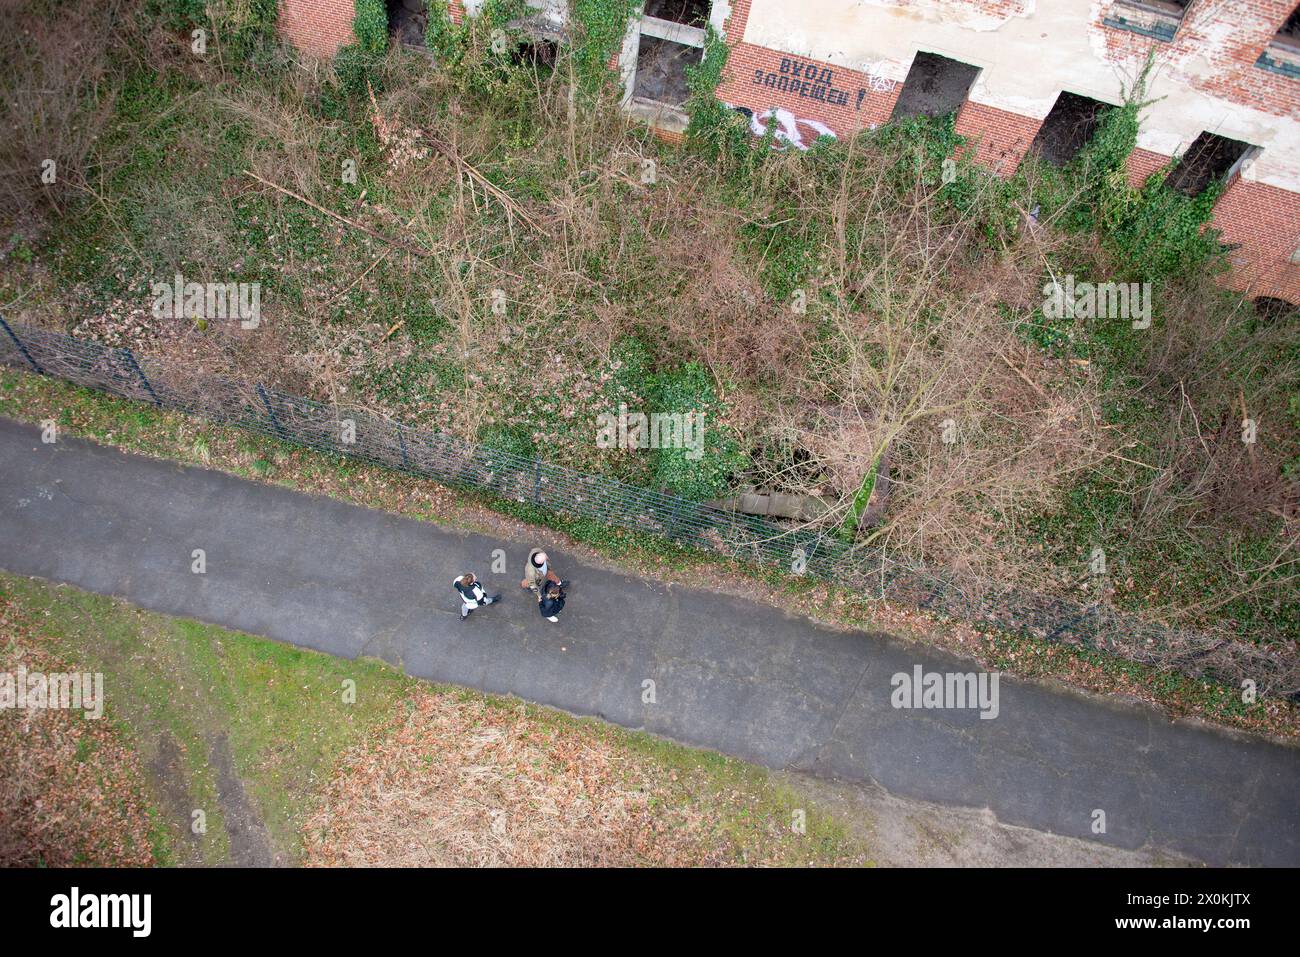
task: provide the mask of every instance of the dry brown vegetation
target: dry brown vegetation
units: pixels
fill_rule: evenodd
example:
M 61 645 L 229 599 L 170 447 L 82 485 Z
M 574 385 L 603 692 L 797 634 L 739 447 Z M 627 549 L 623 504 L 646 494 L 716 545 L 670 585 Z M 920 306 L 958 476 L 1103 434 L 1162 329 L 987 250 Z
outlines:
M 121 731 L 104 718 L 89 720 L 76 710 L 6 708 L 0 711 L 0 866 L 147 866 L 153 863 L 144 772 L 138 755 L 123 739 Z M 71 673 L 77 667 L 43 650 L 35 629 L 21 619 L 22 609 L 7 596 L 0 600 L 0 672 L 16 674 L 20 667 L 47 675 Z
M 698 771 L 674 768 L 633 752 L 598 725 L 539 719 L 523 705 L 508 707 L 465 694 L 419 690 L 401 704 L 391 719 L 348 754 L 304 830 L 304 863 L 310 866 L 706 866 L 808 862 L 811 853 L 819 864 L 861 864 L 867 861 L 846 843 L 827 856 L 825 844 L 793 834 L 787 807 L 755 805 L 751 789 L 715 790 Z M 745 818 L 744 842 L 737 842 L 736 811 Z

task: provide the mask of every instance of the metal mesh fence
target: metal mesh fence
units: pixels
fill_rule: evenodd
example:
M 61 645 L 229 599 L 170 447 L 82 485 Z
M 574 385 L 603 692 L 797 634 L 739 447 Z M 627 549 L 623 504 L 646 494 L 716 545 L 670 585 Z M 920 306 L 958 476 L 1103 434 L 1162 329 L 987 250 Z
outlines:
M 1260 693 L 1300 698 L 1300 668 L 1293 659 L 1267 647 L 1165 626 L 1101 604 L 1086 605 L 990 582 L 955 576 L 902 561 L 877 547 L 854 546 L 822 531 L 781 526 L 772 521 L 497 450 L 356 409 L 331 406 L 255 384 L 192 372 L 89 340 L 0 320 L 0 362 L 122 397 L 267 434 L 288 443 L 396 469 L 548 510 L 671 539 L 682 546 L 838 583 L 869 595 L 958 619 L 985 623 L 1008 631 L 1115 653 L 1128 659 L 1236 685 L 1251 679 Z

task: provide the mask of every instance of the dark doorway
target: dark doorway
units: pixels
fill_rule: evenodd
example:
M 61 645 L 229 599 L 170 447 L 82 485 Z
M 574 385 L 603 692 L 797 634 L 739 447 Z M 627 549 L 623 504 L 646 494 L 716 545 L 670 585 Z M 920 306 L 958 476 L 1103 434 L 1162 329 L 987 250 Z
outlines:
M 979 73 L 979 68 L 932 53 L 918 52 L 909 71 L 891 118 L 896 119 L 917 115 L 935 117 L 948 115 L 960 108 Z
M 1300 51 L 1300 5 L 1290 15 L 1276 35 L 1273 42 Z
M 1192 144 L 1166 179 L 1166 186 L 1190 196 L 1199 195 L 1213 183 L 1221 181 L 1244 156 L 1252 149 L 1252 145 L 1203 131 Z
M 1280 298 L 1270 297 L 1257 297 L 1253 301 L 1257 316 L 1266 322 L 1279 322 L 1285 320 L 1300 320 L 1300 306 Z
M 386 0 L 390 35 L 399 42 L 409 46 L 425 47 L 425 37 L 428 18 L 425 0 Z
M 1058 167 L 1063 166 L 1073 159 L 1094 134 L 1104 113 L 1110 109 L 1110 105 L 1078 94 L 1062 91 L 1043 123 L 1031 146 L 1031 150 L 1037 152 L 1045 162 Z

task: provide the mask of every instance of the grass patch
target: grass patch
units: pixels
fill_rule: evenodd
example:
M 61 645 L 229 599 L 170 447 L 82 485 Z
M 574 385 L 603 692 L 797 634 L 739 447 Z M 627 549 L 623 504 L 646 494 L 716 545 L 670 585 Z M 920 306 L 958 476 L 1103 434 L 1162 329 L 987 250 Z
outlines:
M 350 793 L 360 763 L 401 749 L 393 731 L 422 707 L 454 717 L 459 733 L 435 735 L 427 740 L 449 760 L 464 757 L 472 730 L 485 725 L 517 728 L 539 748 L 534 756 L 565 773 L 547 785 L 560 790 L 571 775 L 586 781 L 587 768 L 569 764 L 573 754 L 589 748 L 620 769 L 613 783 L 636 781 L 635 806 L 670 838 L 654 848 L 641 847 L 632 831 L 607 834 L 604 845 L 630 857 L 598 858 L 592 863 L 839 865 L 870 863 L 871 857 L 840 824 L 761 768 L 731 758 L 506 698 L 415 681 L 378 660 L 349 661 L 197 622 L 143 611 L 116 600 L 37 580 L 0 573 L 0 603 L 13 614 L 14 626 L 48 652 L 105 674 L 106 718 L 141 756 L 152 800 L 138 811 L 150 836 L 152 862 L 159 865 L 248 863 L 246 843 L 236 848 L 230 826 L 265 833 L 273 860 L 293 864 L 303 859 L 308 822 L 322 808 L 322 795 Z M 354 826 L 388 828 L 387 819 L 364 818 L 365 807 L 335 805 L 325 819 L 335 828 L 344 817 Z M 77 743 L 71 759 L 93 773 L 101 755 L 93 741 Z M 467 779 L 462 788 L 475 806 L 492 800 Z M 222 769 L 221 744 L 227 743 L 237 781 L 228 780 Z M 196 834 L 189 828 L 194 810 L 205 812 L 207 833 Z M 610 801 L 627 792 L 619 786 L 592 793 Z M 430 767 L 433 751 L 414 754 L 416 769 Z M 793 830 L 795 809 L 806 812 L 805 833 Z M 345 701 L 345 682 L 355 682 L 355 702 Z M 92 847 L 80 863 L 98 863 Z

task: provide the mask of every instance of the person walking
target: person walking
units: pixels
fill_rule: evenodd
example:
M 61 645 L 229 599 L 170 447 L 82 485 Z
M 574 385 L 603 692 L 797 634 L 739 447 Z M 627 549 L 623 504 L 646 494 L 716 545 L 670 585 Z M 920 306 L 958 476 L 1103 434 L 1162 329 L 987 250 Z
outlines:
M 562 588 L 568 585 L 568 581 L 562 581 L 550 567 L 547 554 L 541 549 L 535 548 L 530 551 L 526 562 L 524 578 L 521 582 L 521 588 L 534 591 L 538 595 L 539 601 L 543 598 L 541 586 L 543 582 L 556 584 Z
M 550 622 L 558 622 L 558 615 L 563 610 L 565 603 L 565 594 L 560 582 L 546 580 L 538 592 L 539 613 Z
M 482 584 L 478 581 L 475 574 L 471 572 L 454 579 L 453 584 L 462 602 L 460 617 L 462 622 L 480 605 L 491 605 L 500 599 L 502 595 L 487 596 Z

